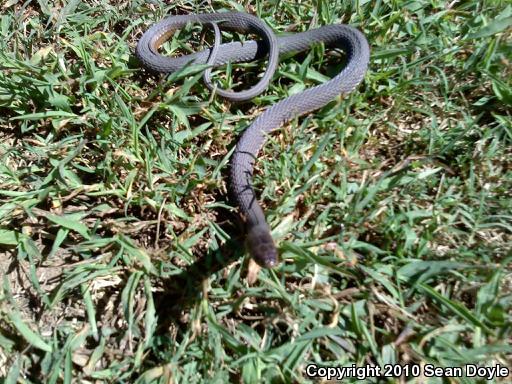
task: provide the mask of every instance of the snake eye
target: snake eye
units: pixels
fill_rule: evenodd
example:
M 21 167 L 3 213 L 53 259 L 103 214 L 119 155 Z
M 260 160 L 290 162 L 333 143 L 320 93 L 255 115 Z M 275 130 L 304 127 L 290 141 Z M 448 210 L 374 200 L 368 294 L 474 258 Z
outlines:
M 276 266 L 278 262 L 278 253 L 272 238 L 268 226 L 261 224 L 250 228 L 247 235 L 247 244 L 252 257 L 257 263 L 266 268 L 272 268 Z

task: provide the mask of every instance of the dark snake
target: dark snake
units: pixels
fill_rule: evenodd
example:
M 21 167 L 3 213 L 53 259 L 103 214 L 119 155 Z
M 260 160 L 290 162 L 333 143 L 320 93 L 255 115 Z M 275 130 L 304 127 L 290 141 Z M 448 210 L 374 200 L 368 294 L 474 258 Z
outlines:
M 259 18 L 245 13 L 232 12 L 228 13 L 197 14 L 173 16 L 168 17 L 150 27 L 143 35 L 137 45 L 136 54 L 141 63 L 151 71 L 159 73 L 172 73 L 192 64 L 206 64 L 210 66 L 204 73 L 205 82 L 209 89 L 214 89 L 210 79 L 211 68 L 229 63 L 245 62 L 260 59 L 268 55 L 268 65 L 263 75 L 257 84 L 248 90 L 237 92 L 216 88 L 216 93 L 230 101 L 243 101 L 255 97 L 266 89 L 277 67 L 279 56 L 287 53 L 304 51 L 319 43 L 342 49 L 346 55 L 346 64 L 340 73 L 328 81 L 282 100 L 266 110 L 245 130 L 237 144 L 230 165 L 230 186 L 246 224 L 248 249 L 255 260 L 264 267 L 274 267 L 278 262 L 278 254 L 263 212 L 256 200 L 256 196 L 251 184 L 255 160 L 268 134 L 293 118 L 321 108 L 341 94 L 350 93 L 362 80 L 367 70 L 370 52 L 367 40 L 361 32 L 350 26 L 341 24 L 329 25 L 313 30 L 277 38 L 271 29 Z M 196 53 L 174 58 L 164 56 L 158 53 L 158 48 L 177 30 L 185 27 L 188 23 L 211 24 L 215 31 L 215 42 L 213 47 Z M 219 23 L 223 29 L 244 33 L 254 33 L 262 39 L 243 42 L 220 43 Z

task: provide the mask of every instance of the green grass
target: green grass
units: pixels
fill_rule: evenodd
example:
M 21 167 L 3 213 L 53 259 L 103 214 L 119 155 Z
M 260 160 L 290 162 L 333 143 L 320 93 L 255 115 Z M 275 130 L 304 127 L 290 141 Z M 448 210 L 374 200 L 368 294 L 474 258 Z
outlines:
M 200 2 L 119 1 L 59 2 L 10 0 L 0 5 L 0 273 L 0 383 L 87 383 L 304 382 L 306 364 L 333 365 L 405 363 L 432 364 L 441 368 L 471 363 L 512 366 L 512 118 L 512 6 L 506 1 L 265 1 L 261 0 Z M 195 68 L 166 79 L 146 74 L 132 55 L 139 36 L 150 24 L 169 14 L 246 9 L 262 18 L 278 32 L 296 32 L 339 21 L 359 27 L 367 36 L 373 53 L 364 83 L 352 94 L 283 127 L 270 138 L 259 161 L 255 183 L 284 260 L 276 270 L 258 270 L 248 261 L 236 212 L 228 198 L 226 166 L 238 135 L 267 107 L 287 96 L 326 79 L 341 68 L 332 52 L 316 46 L 311 52 L 282 60 L 270 89 L 246 105 L 234 105 L 210 95 Z M 217 75 L 222 83 L 253 81 L 263 62 L 228 67 L 235 81 Z M 186 41 L 197 30 L 184 30 L 165 46 L 168 51 L 185 52 L 199 44 Z M 456 382 L 473 383 L 475 379 L 427 379 L 427 383 Z

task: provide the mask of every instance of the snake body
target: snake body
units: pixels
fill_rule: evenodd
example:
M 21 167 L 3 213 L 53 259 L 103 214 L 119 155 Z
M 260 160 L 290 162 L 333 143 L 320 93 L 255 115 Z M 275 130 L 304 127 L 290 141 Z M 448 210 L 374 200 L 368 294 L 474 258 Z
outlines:
M 271 29 L 261 20 L 249 14 L 238 12 L 199 14 L 174 16 L 168 17 L 150 27 L 139 40 L 136 50 L 136 55 L 143 65 L 152 71 L 160 73 L 169 73 L 177 71 L 190 64 L 210 64 L 213 68 L 230 62 L 234 63 L 256 60 L 268 56 L 268 64 L 265 72 L 257 84 L 248 90 L 237 93 L 217 88 L 216 93 L 232 101 L 242 101 L 250 99 L 264 91 L 267 87 L 277 66 L 279 56 L 287 53 L 304 51 L 319 43 L 343 49 L 346 54 L 346 65 L 340 73 L 328 81 L 282 100 L 266 110 L 244 131 L 236 146 L 230 165 L 230 186 L 246 223 L 248 249 L 253 257 L 261 266 L 272 267 L 278 263 L 278 253 L 273 241 L 270 230 L 251 184 L 255 160 L 268 134 L 293 118 L 321 108 L 339 95 L 351 92 L 362 81 L 367 69 L 370 53 L 367 41 L 363 34 L 355 28 L 343 24 L 329 25 L 317 29 L 282 37 L 276 37 Z M 158 48 L 173 32 L 190 23 L 212 24 L 216 32 L 216 39 L 213 47 L 199 52 L 175 58 L 166 57 L 158 53 Z M 262 39 L 243 42 L 219 43 L 218 23 L 223 29 L 246 33 L 255 33 Z M 206 84 L 210 89 L 209 71 L 205 75 Z

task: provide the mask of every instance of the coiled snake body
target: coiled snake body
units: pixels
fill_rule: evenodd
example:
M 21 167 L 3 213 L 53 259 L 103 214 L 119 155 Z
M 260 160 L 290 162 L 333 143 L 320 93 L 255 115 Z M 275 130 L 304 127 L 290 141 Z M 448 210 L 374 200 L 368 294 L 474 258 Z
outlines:
M 265 141 L 266 135 L 293 118 L 323 107 L 338 95 L 351 92 L 362 80 L 366 72 L 369 59 L 369 46 L 363 34 L 353 27 L 341 24 L 325 26 L 314 30 L 277 38 L 271 29 L 262 21 L 256 17 L 245 13 L 232 12 L 226 13 L 197 14 L 168 17 L 150 27 L 143 35 L 137 45 L 136 54 L 143 65 L 154 72 L 171 73 L 191 64 L 209 64 L 213 68 L 230 62 L 234 63 L 259 59 L 268 54 L 268 65 L 258 84 L 247 90 L 238 93 L 217 88 L 216 93 L 231 101 L 241 101 L 251 99 L 266 89 L 277 66 L 279 55 L 306 50 L 315 44 L 321 43 L 343 49 L 346 54 L 346 65 L 340 73 L 330 80 L 280 101 L 261 114 L 244 132 L 237 144 L 231 161 L 230 178 L 230 186 L 246 223 L 248 248 L 253 258 L 262 266 L 272 267 L 277 264 L 278 254 L 262 209 L 258 204 L 251 183 L 255 159 Z M 215 30 L 215 43 L 212 48 L 188 55 L 175 58 L 166 57 L 158 53 L 158 49 L 172 33 L 192 22 L 203 24 L 211 24 Z M 224 29 L 245 33 L 255 33 L 263 40 L 220 44 L 219 23 Z M 206 85 L 212 90 L 209 68 L 204 75 Z

